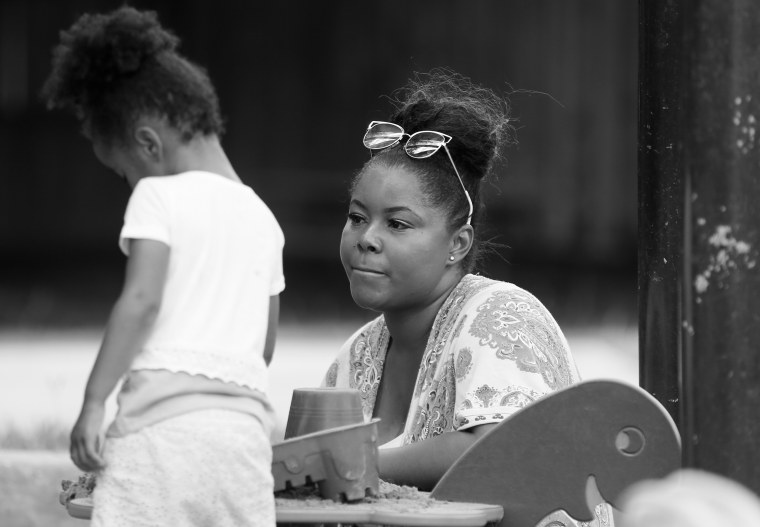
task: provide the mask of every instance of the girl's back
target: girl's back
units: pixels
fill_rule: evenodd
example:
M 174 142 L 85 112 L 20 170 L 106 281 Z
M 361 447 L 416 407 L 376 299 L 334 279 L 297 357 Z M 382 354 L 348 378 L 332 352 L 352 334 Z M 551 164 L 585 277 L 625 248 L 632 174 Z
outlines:
M 281 230 L 270 210 L 250 187 L 209 172 L 194 171 L 172 176 L 143 178 L 136 187 L 127 209 L 119 243 L 126 254 L 129 239 L 143 237 L 165 242 L 171 249 L 169 264 L 162 304 L 154 327 L 142 353 L 136 357 L 131 369 L 163 369 L 210 375 L 245 386 L 265 390 L 263 352 L 266 335 L 269 297 L 278 294 L 285 285 L 282 277 L 281 256 L 284 240 Z

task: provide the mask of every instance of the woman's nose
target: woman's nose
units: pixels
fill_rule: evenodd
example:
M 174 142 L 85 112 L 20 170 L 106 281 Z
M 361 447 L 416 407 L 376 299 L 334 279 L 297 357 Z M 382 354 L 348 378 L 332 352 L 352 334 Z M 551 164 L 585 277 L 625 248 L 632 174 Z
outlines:
M 359 238 L 357 244 L 358 248 L 363 251 L 373 252 L 378 252 L 381 248 L 381 244 L 379 238 L 375 234 L 372 228 L 368 227 L 362 234 Z

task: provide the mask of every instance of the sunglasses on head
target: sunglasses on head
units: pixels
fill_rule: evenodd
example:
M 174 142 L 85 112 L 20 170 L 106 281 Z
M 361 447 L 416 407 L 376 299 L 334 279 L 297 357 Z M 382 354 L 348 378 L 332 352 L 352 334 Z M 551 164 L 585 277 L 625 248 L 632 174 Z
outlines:
M 396 146 L 404 137 L 408 137 L 403 147 L 407 155 L 414 159 L 424 159 L 430 157 L 443 147 L 450 161 L 466 197 L 469 207 L 469 213 L 466 222 L 469 226 L 473 212 L 473 203 L 446 145 L 453 137 L 436 131 L 419 131 L 410 135 L 406 133 L 400 125 L 388 122 L 372 121 L 369 125 L 363 139 L 363 145 L 371 151 L 384 149 Z

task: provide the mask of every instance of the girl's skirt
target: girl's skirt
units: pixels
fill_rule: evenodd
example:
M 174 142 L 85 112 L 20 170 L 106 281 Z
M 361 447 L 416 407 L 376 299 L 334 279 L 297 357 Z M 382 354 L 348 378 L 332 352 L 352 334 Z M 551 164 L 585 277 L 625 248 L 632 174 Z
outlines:
M 245 413 L 227 410 L 213 409 L 190 412 L 146 427 L 135 433 L 106 440 L 103 455 L 106 466 L 98 478 L 93 496 L 94 508 L 91 525 L 95 527 L 142 526 L 275 526 L 275 516 L 271 464 L 272 454 L 268 435 L 258 419 Z

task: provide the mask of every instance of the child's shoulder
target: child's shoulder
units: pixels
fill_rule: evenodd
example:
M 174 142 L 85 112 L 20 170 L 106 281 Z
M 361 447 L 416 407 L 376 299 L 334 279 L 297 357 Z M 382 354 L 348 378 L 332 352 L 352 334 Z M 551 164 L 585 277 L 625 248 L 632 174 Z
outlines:
M 163 192 L 167 187 L 167 182 L 168 178 L 160 176 L 144 176 L 138 180 L 133 190 L 133 194 Z
M 216 174 L 200 171 L 188 171 L 177 174 L 157 176 L 144 176 L 138 181 L 133 190 L 133 194 L 169 194 L 186 197 L 197 196 L 222 195 L 226 197 L 236 196 L 245 201 L 261 201 L 253 190 L 248 186 Z

